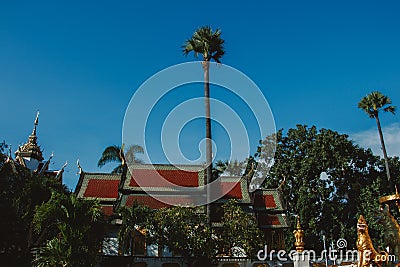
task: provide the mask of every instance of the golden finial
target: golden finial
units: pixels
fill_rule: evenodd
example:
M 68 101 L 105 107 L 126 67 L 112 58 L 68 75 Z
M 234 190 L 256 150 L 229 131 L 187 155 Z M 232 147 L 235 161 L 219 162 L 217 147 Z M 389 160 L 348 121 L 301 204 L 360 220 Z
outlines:
M 302 252 L 304 251 L 304 247 L 305 243 L 303 240 L 304 236 L 304 232 L 301 227 L 300 222 L 299 216 L 297 216 L 297 224 L 296 228 L 293 232 L 295 239 L 295 243 L 294 243 L 297 252 Z

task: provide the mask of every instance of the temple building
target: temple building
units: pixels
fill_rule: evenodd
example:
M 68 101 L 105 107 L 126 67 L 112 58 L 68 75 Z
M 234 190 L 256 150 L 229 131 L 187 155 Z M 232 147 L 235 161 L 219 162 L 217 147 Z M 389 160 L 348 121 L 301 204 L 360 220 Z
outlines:
M 172 202 L 184 205 L 196 197 L 196 193 L 190 192 L 176 194 L 172 185 L 182 186 L 195 189 L 205 185 L 205 172 L 203 166 L 197 165 L 183 165 L 177 166 L 160 164 L 156 165 L 138 164 L 124 174 L 96 173 L 85 172 L 79 165 L 80 176 L 75 191 L 78 197 L 88 199 L 98 199 L 105 215 L 110 218 L 109 231 L 103 242 L 103 255 L 110 256 L 124 255 L 118 247 L 118 227 L 121 223 L 116 212 L 121 207 L 130 207 L 135 203 L 140 203 L 152 209 L 157 209 L 170 207 Z M 265 236 L 265 241 L 269 248 L 277 250 L 284 249 L 284 241 L 283 230 L 289 227 L 282 198 L 280 189 L 259 189 L 252 193 L 249 192 L 249 179 L 245 177 L 221 177 L 220 185 L 224 196 L 212 204 L 218 208 L 230 199 L 234 199 L 245 211 L 254 215 L 262 232 Z M 138 231 L 134 244 L 133 253 L 135 257 L 143 257 L 143 262 L 149 262 L 150 258 L 161 257 L 165 260 L 172 255 L 169 251 L 161 251 L 151 246 L 146 247 L 144 235 Z M 159 182 L 157 176 L 162 176 L 165 182 Z M 173 266 L 184 266 L 178 263 Z M 156 266 L 151 264 L 142 266 Z M 138 180 L 141 181 L 139 187 Z
M 15 153 L 15 162 L 20 165 L 25 167 L 36 174 L 54 177 L 62 183 L 62 176 L 67 163 L 59 170 L 50 170 L 49 168 L 53 154 L 49 158 L 48 160 L 44 160 L 43 154 L 41 148 L 37 142 L 37 137 L 36 133 L 39 120 L 39 113 L 38 111 L 34 122 L 34 126 L 33 130 L 26 143 L 18 147 L 17 151 Z

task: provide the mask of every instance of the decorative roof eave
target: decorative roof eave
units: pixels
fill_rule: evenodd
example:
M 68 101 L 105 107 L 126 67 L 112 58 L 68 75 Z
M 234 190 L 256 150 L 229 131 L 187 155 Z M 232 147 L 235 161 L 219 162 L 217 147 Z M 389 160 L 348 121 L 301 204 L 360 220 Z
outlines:
M 54 156 L 53 153 L 52 153 L 49 158 L 42 167 L 38 174 L 42 174 L 47 171 L 48 171 L 48 168 L 50 164 L 51 160 L 53 157 Z M 63 170 L 65 166 L 61 169 Z

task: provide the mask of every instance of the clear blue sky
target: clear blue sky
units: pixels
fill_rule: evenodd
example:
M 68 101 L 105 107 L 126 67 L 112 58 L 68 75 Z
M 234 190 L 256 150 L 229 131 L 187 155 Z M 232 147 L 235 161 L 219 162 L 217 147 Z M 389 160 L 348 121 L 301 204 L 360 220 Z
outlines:
M 394 1 L 255 1 L 251 3 L 240 1 L 193 1 L 1 1 L 0 6 L 0 138 L 15 147 L 25 142 L 32 129 L 36 109 L 41 111 L 38 137 L 46 158 L 54 150 L 53 168 L 60 168 L 68 159 L 69 165 L 65 174 L 65 183 L 73 189 L 77 181 L 75 160 L 79 158 L 85 171 L 99 171 L 96 164 L 103 149 L 108 145 L 121 143 L 122 124 L 125 110 L 134 92 L 144 81 L 157 72 L 172 65 L 193 60 L 182 55 L 180 46 L 199 26 L 206 25 L 222 29 L 227 53 L 223 61 L 248 75 L 263 91 L 273 112 L 277 128 L 289 128 L 299 124 L 316 125 L 356 136 L 375 128 L 374 121 L 367 118 L 356 106 L 359 99 L 372 90 L 379 90 L 390 96 L 395 104 L 400 105 L 400 2 Z M 381 119 L 384 126 L 398 127 L 399 116 L 386 115 Z M 112 166 L 101 170 L 108 171 Z

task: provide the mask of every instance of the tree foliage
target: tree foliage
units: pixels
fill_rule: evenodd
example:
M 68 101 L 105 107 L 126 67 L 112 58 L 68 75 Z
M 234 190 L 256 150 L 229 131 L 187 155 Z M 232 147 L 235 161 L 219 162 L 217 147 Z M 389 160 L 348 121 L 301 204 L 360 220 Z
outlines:
M 363 110 L 368 114 L 370 118 L 374 118 L 378 116 L 378 113 L 382 111 L 386 112 L 390 112 L 395 115 L 396 106 L 391 106 L 392 102 L 390 98 L 377 91 L 375 91 L 362 98 L 358 104 L 358 107 Z
M 143 163 L 143 161 L 137 158 L 137 154 L 143 154 L 144 152 L 143 148 L 138 145 L 131 145 L 125 152 L 123 147 L 118 146 L 116 145 L 106 147 L 101 156 L 98 162 L 98 167 L 102 167 L 106 164 L 112 162 L 116 162 L 119 164 L 113 169 L 112 173 L 123 173 L 123 162 L 131 164 L 136 163 Z
M 136 202 L 130 207 L 123 207 L 117 212 L 121 215 L 122 223 L 120 228 L 118 237 L 120 245 L 124 254 L 129 253 L 127 254 L 133 255 L 133 251 L 134 247 L 132 242 L 135 237 L 135 232 L 136 234 L 137 229 L 145 229 L 147 224 L 150 219 L 151 209 L 146 206 L 139 204 Z
M 263 245 L 262 234 L 258 228 L 255 219 L 252 215 L 248 214 L 234 201 L 230 201 L 223 205 L 223 218 L 217 227 L 211 228 L 206 216 L 202 208 L 186 207 L 179 207 L 165 208 L 154 212 L 151 217 L 149 232 L 149 242 L 156 244 L 162 247 L 168 247 L 170 251 L 183 256 L 188 262 L 190 266 L 210 266 L 218 262 L 216 257 L 218 254 L 254 257 L 256 253 Z
M 39 251 L 39 256 L 35 261 L 35 266 L 92 266 L 89 262 L 98 254 L 99 242 L 102 236 L 100 220 L 101 212 L 97 202 L 78 199 L 63 186 L 55 177 L 39 175 L 23 167 L 4 154 L 0 153 L 0 212 L 3 217 L 0 223 L 0 261 L 7 266 L 32 266 L 32 251 Z
M 203 57 L 203 61 L 209 61 L 212 59 L 219 63 L 220 63 L 220 60 L 225 53 L 223 43 L 224 45 L 224 41 L 221 37 L 221 30 L 219 29 L 213 31 L 210 26 L 204 26 L 197 29 L 194 33 L 192 37 L 186 40 L 182 48 L 184 54 L 187 55 L 193 51 L 196 58 L 200 53 Z
M 49 199 L 52 191 L 61 192 L 66 192 L 66 187 L 52 177 L 38 175 L 19 165 L 0 152 L 0 213 L 3 217 L 0 221 L 0 257 L 0 261 L 7 264 L 7 266 L 30 266 L 31 256 L 30 251 L 32 247 L 36 245 L 40 238 L 33 230 L 32 222 L 34 215 L 36 206 L 41 205 Z
M 206 215 L 198 210 L 197 208 L 176 206 L 177 207 L 166 208 L 155 211 L 152 217 L 149 227 L 149 241 L 161 247 L 168 247 L 169 250 L 181 255 L 191 264 L 199 260 L 206 259 L 211 259 L 215 254 L 215 241 L 211 234 L 211 228 L 207 221 Z
M 217 161 L 213 169 L 213 174 L 215 178 L 217 178 L 222 174 L 226 175 L 227 176 L 242 176 L 246 168 L 246 163 L 244 160 L 243 162 L 236 160 L 230 161 L 232 162 L 218 160 L 220 161 Z
M 34 260 L 34 266 L 41 267 L 59 267 L 95 266 L 102 237 L 102 231 L 103 227 L 102 220 L 102 212 L 99 203 L 94 200 L 79 199 L 73 194 L 67 194 L 53 193 L 49 201 L 43 204 L 37 208 L 33 221 L 34 229 L 39 234 L 41 233 L 50 238 L 46 241 L 44 246 L 39 247 L 36 258 Z
M 346 238 L 350 249 L 355 247 L 356 233 L 356 222 L 359 214 L 363 214 L 371 220 L 379 208 L 378 198 L 387 193 L 384 180 L 383 161 L 370 150 L 366 150 L 354 144 L 347 136 L 328 129 L 318 129 L 314 126 L 297 125 L 295 129 L 289 129 L 284 136 L 283 129 L 276 134 L 277 142 L 274 164 L 268 174 L 266 173 L 265 187 L 278 187 L 285 177 L 285 185 L 282 189 L 289 214 L 300 216 L 305 233 L 306 248 L 322 249 L 321 231 L 325 231 L 329 241 Z M 375 237 L 381 236 L 380 228 L 371 221 L 370 232 Z M 293 244 L 294 240 L 291 231 L 287 231 L 286 244 Z M 264 142 L 258 150 L 257 157 L 264 157 Z M 294 216 L 289 216 L 294 227 L 295 223 Z
M 257 222 L 254 217 L 254 215 L 246 212 L 238 204 L 236 200 L 231 200 L 223 205 L 223 209 L 222 226 L 221 226 L 218 240 L 222 242 L 222 250 L 225 254 L 237 256 L 246 256 L 254 258 L 259 250 L 264 247 L 264 239 L 263 234 L 258 227 Z

